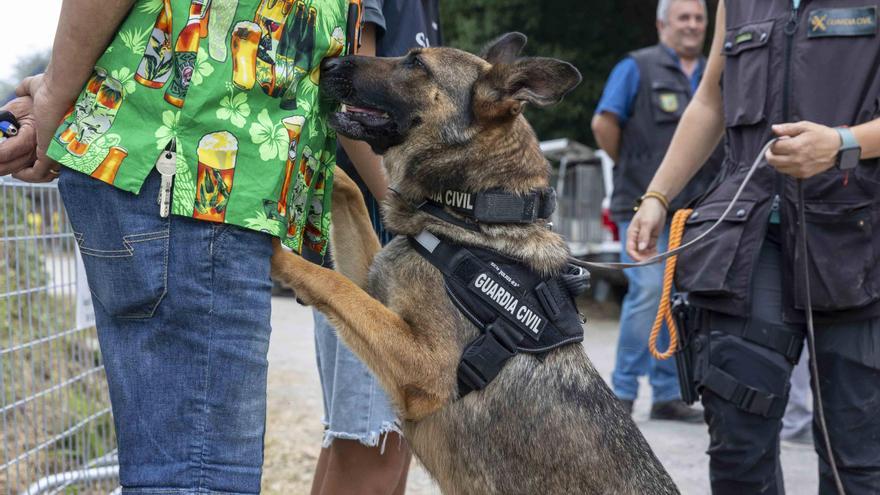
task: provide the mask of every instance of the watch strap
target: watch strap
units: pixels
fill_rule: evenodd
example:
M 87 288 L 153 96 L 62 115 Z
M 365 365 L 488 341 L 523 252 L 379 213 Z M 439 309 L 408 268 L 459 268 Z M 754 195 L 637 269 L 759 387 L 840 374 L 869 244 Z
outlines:
M 846 127 L 835 127 L 835 132 L 836 130 L 841 139 L 841 143 L 840 150 L 846 150 L 860 148 L 860 146 L 853 133 L 852 130 Z

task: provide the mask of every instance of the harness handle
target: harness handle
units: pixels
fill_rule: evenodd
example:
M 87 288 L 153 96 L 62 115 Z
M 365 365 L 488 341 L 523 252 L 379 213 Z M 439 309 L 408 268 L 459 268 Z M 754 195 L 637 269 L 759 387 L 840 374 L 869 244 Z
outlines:
M 678 330 L 672 314 L 671 294 L 677 259 L 677 255 L 672 255 L 666 260 L 661 297 L 658 309 L 649 338 L 649 349 L 654 358 L 661 360 L 666 360 L 673 356 L 678 349 Z M 685 224 L 692 211 L 691 209 L 683 209 L 675 212 L 670 228 L 669 243 L 669 250 L 674 251 L 680 244 L 683 237 Z M 657 348 L 657 341 L 664 319 L 667 325 L 670 341 L 668 348 L 661 353 Z

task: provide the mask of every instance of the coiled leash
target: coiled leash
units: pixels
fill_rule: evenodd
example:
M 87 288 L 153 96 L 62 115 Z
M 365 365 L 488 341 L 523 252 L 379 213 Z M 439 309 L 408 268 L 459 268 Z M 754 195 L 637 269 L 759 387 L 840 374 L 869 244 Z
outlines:
M 730 203 L 716 222 L 706 231 L 694 239 L 683 245 L 679 245 L 683 236 L 685 223 L 693 210 L 680 210 L 675 213 L 670 229 L 669 250 L 641 262 L 633 263 L 606 263 L 581 261 L 572 257 L 569 262 L 577 266 L 613 269 L 635 268 L 655 264 L 668 259 L 665 269 L 661 300 L 649 339 L 649 348 L 652 355 L 659 360 L 665 360 L 674 355 L 678 348 L 678 330 L 673 317 L 670 299 L 677 257 L 679 253 L 700 242 L 726 219 L 756 170 L 762 166 L 767 151 L 777 139 L 774 138 L 767 142 L 755 159 Z M 819 424 L 838 495 L 845 495 L 831 443 L 825 417 L 815 349 L 815 332 L 812 311 L 806 237 L 805 208 L 803 180 L 797 179 L 797 206 L 799 230 L 799 243 L 803 256 L 803 262 L 805 293 L 805 312 L 812 381 L 815 392 Z M 656 344 L 664 319 L 667 324 L 670 341 L 669 347 L 662 353 L 657 350 Z
M 671 295 L 674 276 L 677 260 L 677 254 L 668 258 L 665 267 L 660 303 L 649 338 L 649 350 L 654 357 L 659 360 L 666 360 L 673 356 L 678 349 L 678 329 L 672 312 Z M 686 222 L 693 210 L 689 209 L 682 209 L 675 212 L 670 228 L 669 243 L 669 249 L 674 250 L 679 247 L 683 236 Z M 668 348 L 662 353 L 657 350 L 657 342 L 664 319 L 666 323 L 670 341 Z

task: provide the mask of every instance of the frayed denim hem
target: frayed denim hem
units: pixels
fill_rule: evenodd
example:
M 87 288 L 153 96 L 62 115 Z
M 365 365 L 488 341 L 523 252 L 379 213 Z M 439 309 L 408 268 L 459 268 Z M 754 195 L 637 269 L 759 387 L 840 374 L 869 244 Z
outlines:
M 383 422 L 379 430 L 370 431 L 363 434 L 356 434 L 345 432 L 338 432 L 327 429 L 325 429 L 322 445 L 323 448 L 328 448 L 335 439 L 354 440 L 368 447 L 373 447 L 380 446 L 381 441 L 380 454 L 384 454 L 386 441 L 390 433 L 398 433 L 402 438 L 402 434 L 398 421 L 392 422 Z M 327 427 L 325 422 L 325 428 Z
M 167 488 L 128 488 L 122 487 L 121 491 L 121 495 L 254 495 L 249 493 L 238 492 L 216 491 L 204 489 Z

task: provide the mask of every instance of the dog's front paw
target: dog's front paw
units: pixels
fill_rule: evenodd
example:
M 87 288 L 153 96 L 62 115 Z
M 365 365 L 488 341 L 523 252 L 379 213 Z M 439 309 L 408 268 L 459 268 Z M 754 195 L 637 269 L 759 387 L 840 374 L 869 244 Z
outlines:
M 276 238 L 273 243 L 274 249 L 271 259 L 271 274 L 272 278 L 293 291 L 296 299 L 300 304 L 309 306 L 314 304 L 313 298 L 310 296 L 304 276 L 313 265 L 302 257 L 291 252 L 283 248 Z

